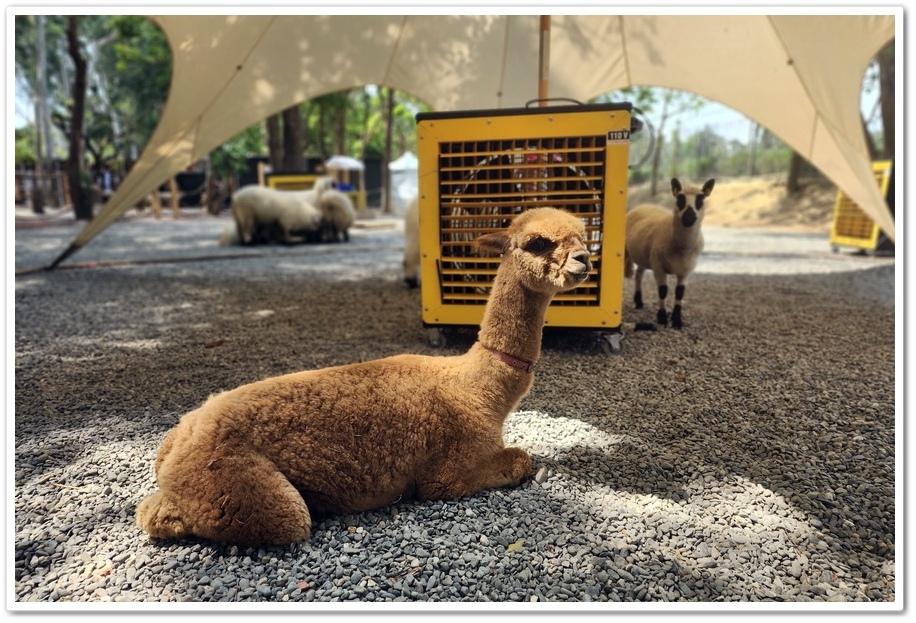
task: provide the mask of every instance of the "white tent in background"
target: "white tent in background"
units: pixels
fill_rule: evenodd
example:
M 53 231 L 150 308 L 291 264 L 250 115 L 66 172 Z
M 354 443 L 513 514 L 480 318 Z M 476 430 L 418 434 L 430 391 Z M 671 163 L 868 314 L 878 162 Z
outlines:
M 391 176 L 391 208 L 396 213 L 402 213 L 406 210 L 410 200 L 418 194 L 418 158 L 414 153 L 408 151 L 388 165 Z
M 548 96 L 587 101 L 613 90 L 634 86 L 655 86 L 690 91 L 719 102 L 752 118 L 817 167 L 878 223 L 891 239 L 895 238 L 895 220 L 876 185 L 862 127 L 860 97 L 864 75 L 871 59 L 903 29 L 903 7 L 821 7 L 792 15 L 788 9 L 772 9 L 776 14 L 700 14 L 695 7 L 665 7 L 670 14 L 652 14 L 652 7 L 611 7 L 615 15 L 529 15 L 152 15 L 169 40 L 174 64 L 169 95 L 158 126 L 132 170 L 106 204 L 49 268 L 79 249 L 153 189 L 247 127 L 290 106 L 327 93 L 374 84 L 409 92 L 441 112 L 524 107 L 528 101 Z M 898 103 L 896 127 L 902 128 L 902 107 Z M 902 102 L 903 86 L 896 91 Z

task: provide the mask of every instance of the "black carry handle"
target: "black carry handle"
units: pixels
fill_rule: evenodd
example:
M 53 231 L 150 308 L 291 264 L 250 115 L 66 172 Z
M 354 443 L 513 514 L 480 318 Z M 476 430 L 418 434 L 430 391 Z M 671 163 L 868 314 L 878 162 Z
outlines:
M 578 105 L 583 105 L 583 103 L 579 101 L 572 98 L 545 98 L 543 99 L 533 99 L 528 101 L 525 106 L 526 108 L 530 108 L 532 104 L 544 102 L 561 102 L 570 103 Z

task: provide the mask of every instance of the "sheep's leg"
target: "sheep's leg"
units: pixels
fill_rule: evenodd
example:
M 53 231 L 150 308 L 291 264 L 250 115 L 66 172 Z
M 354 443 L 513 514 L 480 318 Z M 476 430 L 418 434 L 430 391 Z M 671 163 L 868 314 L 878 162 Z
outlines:
M 251 234 L 249 230 L 247 222 L 239 218 L 235 218 L 237 233 L 240 241 L 242 245 L 247 245 L 251 244 L 252 238 Z
M 667 276 L 664 272 L 659 272 L 653 271 L 655 275 L 658 291 L 658 301 L 657 324 L 664 326 L 668 324 L 668 314 L 666 310 L 666 301 L 668 293 Z
M 311 515 L 301 495 L 271 461 L 258 454 L 239 451 L 231 454 L 225 453 L 204 463 L 185 456 L 179 466 L 166 459 L 159 473 L 161 490 L 148 497 L 138 505 L 136 513 L 138 526 L 155 537 L 172 539 L 193 536 L 221 542 L 228 542 L 254 546 L 265 545 L 279 545 L 306 540 L 311 537 Z
M 686 284 L 687 278 L 685 277 L 678 276 L 675 291 L 675 303 L 672 311 L 671 318 L 672 327 L 676 329 L 680 329 L 683 327 L 682 314 L 682 303 L 686 289 Z
M 634 277 L 634 304 L 636 309 L 642 309 L 644 305 L 642 294 L 642 282 L 645 269 L 637 266 Z

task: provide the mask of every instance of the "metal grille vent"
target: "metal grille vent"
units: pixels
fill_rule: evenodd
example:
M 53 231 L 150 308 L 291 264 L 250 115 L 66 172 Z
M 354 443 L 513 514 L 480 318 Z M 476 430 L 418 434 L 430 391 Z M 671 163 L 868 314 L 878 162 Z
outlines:
M 498 259 L 482 257 L 475 252 L 471 243 L 480 235 L 507 227 L 515 215 L 534 207 L 556 207 L 578 215 L 586 224 L 587 242 L 593 264 L 589 280 L 571 292 L 558 294 L 551 304 L 562 306 L 597 306 L 599 302 L 599 280 L 602 244 L 606 141 L 603 135 L 556 138 L 446 142 L 439 144 L 439 222 L 441 253 L 439 268 L 442 302 L 453 304 L 484 304 L 499 264 Z
M 874 235 L 875 221 L 844 193 L 839 194 L 836 209 L 834 231 L 835 235 L 844 237 L 868 240 Z M 874 171 L 876 182 L 880 188 L 887 172 L 883 168 Z

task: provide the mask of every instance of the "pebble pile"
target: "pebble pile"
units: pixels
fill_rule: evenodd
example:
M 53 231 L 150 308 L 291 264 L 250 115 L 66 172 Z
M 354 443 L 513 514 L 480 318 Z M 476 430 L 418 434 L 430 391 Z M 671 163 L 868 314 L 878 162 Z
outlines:
M 533 390 L 506 422 L 506 441 L 533 454 L 533 478 L 516 489 L 495 490 L 453 501 L 409 502 L 320 522 L 309 542 L 263 549 L 191 541 L 153 542 L 134 525 L 134 508 L 155 486 L 151 464 L 165 431 L 210 394 L 267 376 L 409 352 L 456 355 L 471 346 L 474 329 L 450 329 L 445 349 L 429 347 L 422 329 L 419 291 L 405 289 L 400 276 L 399 229 L 354 229 L 350 244 L 260 248 L 256 254 L 188 262 L 105 264 L 108 260 L 169 249 L 215 252 L 221 219 L 194 221 L 116 223 L 73 259 L 98 265 L 27 274 L 15 279 L 15 605 L 65 605 L 71 602 L 225 602 L 314 605 L 342 602 L 549 602 L 584 608 L 582 602 L 767 602 L 771 605 L 822 601 L 896 605 L 895 370 L 894 260 L 843 255 L 817 257 L 837 270 L 805 271 L 805 258 L 794 256 L 795 273 L 761 273 L 761 257 L 736 257 L 754 270 L 718 270 L 703 272 L 703 257 L 689 288 L 685 330 L 626 331 L 621 354 L 607 355 L 591 329 L 547 329 Z M 48 248 L 63 248 L 75 232 L 67 226 L 17 230 L 17 266 L 46 260 Z M 653 310 L 633 310 L 626 283 L 622 310 L 627 323 L 652 320 Z

